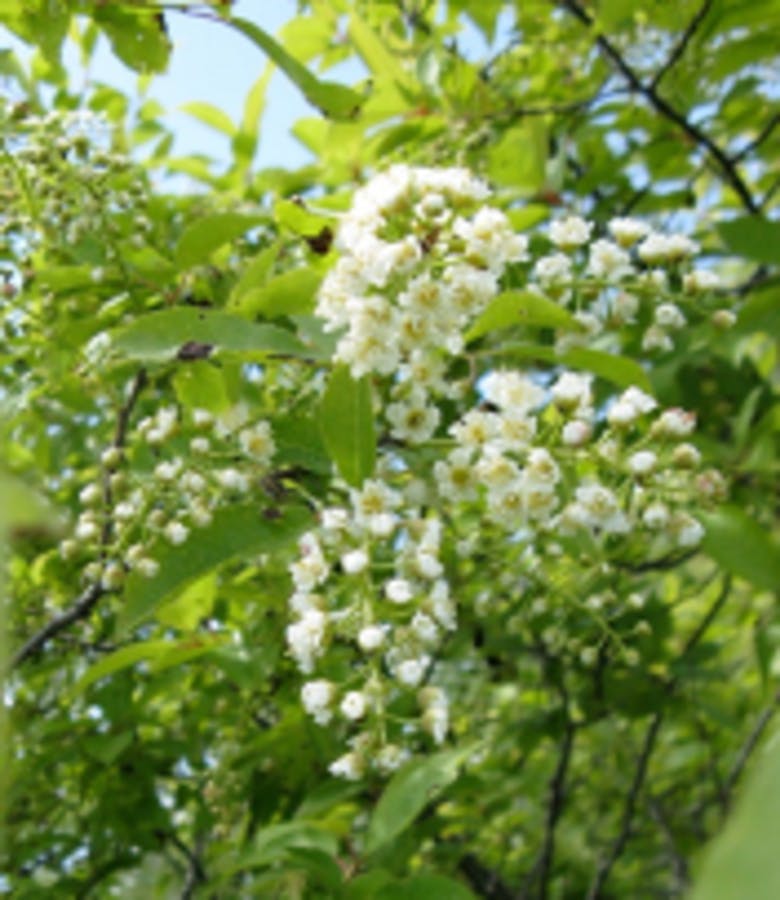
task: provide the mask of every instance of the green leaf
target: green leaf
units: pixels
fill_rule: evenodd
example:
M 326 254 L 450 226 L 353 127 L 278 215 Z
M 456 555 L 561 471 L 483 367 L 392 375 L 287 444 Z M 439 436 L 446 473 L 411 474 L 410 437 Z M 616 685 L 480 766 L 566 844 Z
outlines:
M 232 17 L 228 22 L 252 41 L 275 63 L 300 90 L 308 101 L 322 112 L 326 117 L 336 120 L 345 120 L 354 118 L 359 111 L 364 101 L 364 97 L 352 89 L 337 83 L 320 81 L 268 33 L 251 22 L 237 17 Z
M 245 102 L 241 125 L 233 140 L 233 152 L 237 169 L 241 171 L 246 171 L 250 165 L 257 149 L 260 121 L 266 102 L 266 92 L 274 70 L 273 65 L 268 64 L 263 74 L 257 79 L 248 92 Z
M 777 835 L 780 830 L 780 744 L 776 741 L 766 746 L 766 751 L 758 760 L 745 787 L 739 804 L 723 830 L 706 852 L 701 870 L 690 895 L 690 900 L 732 900 L 743 897 L 752 900 L 776 900 L 780 895 L 780 861 L 778 857 Z
M 145 315 L 112 333 L 114 348 L 129 358 L 148 361 L 162 361 L 174 359 L 181 347 L 188 342 L 202 343 L 229 352 L 256 354 L 306 355 L 306 348 L 290 332 L 276 326 L 250 322 L 239 316 L 224 312 L 187 307 L 178 307 Z
M 707 531 L 702 544 L 703 551 L 712 557 L 726 570 L 762 588 L 769 590 L 780 590 L 780 545 L 763 526 L 751 518 L 740 508 L 733 506 L 724 506 L 715 512 L 698 514 Z
M 207 263 L 211 255 L 223 245 L 234 240 L 265 221 L 265 217 L 257 215 L 249 215 L 231 212 L 226 212 L 203 217 L 192 223 L 185 229 L 180 238 L 175 253 L 177 265 L 182 269 Z
M 280 226 L 302 236 L 315 236 L 321 233 L 323 229 L 331 227 L 333 221 L 326 217 L 310 211 L 298 203 L 283 199 L 276 202 L 274 206 L 274 218 Z
M 393 775 L 375 808 L 369 824 L 366 839 L 366 852 L 372 853 L 394 839 L 411 824 L 424 807 L 439 795 L 443 789 L 456 779 L 461 765 L 474 750 L 472 746 L 440 752 L 429 757 L 413 760 Z
M 349 485 L 359 487 L 365 479 L 371 475 L 375 464 L 376 446 L 370 382 L 366 376 L 355 381 L 346 366 L 338 366 L 331 374 L 319 411 L 320 426 L 326 448 L 341 475 Z
M 322 277 L 310 268 L 299 268 L 282 273 L 271 279 L 266 285 L 246 291 L 240 296 L 239 307 L 244 314 L 255 314 L 259 313 L 268 318 L 309 313 L 314 309 L 315 296 Z
M 262 552 L 272 552 L 280 550 L 295 540 L 309 523 L 309 512 L 299 507 L 285 507 L 280 519 L 265 519 L 258 503 L 228 507 L 218 511 L 209 527 L 195 530 L 186 543 L 176 547 L 165 547 L 160 545 L 155 556 L 161 566 L 159 572 L 152 580 L 135 573 L 129 575 L 125 590 L 125 601 L 120 616 L 120 629 L 125 630 L 152 616 L 157 608 L 177 591 L 181 591 L 194 580 L 203 576 L 222 563 L 232 559 Z
M 155 661 L 158 670 L 192 659 L 211 651 L 226 640 L 223 636 L 201 635 L 195 637 L 189 637 L 181 641 L 161 640 L 139 642 L 125 646 L 109 654 L 90 667 L 67 693 L 71 698 L 85 690 L 100 679 L 134 665 L 142 661 Z
M 546 126 L 541 118 L 528 119 L 504 132 L 501 138 L 488 150 L 488 171 L 492 179 L 501 185 L 519 189 L 527 195 L 540 190 L 545 183 L 548 146 L 548 139 Z
M 762 263 L 780 264 L 780 222 L 767 220 L 756 216 L 747 216 L 718 224 L 718 230 L 727 248 L 734 253 Z
M 590 372 L 612 383 L 624 388 L 636 386 L 649 393 L 653 394 L 653 387 L 646 372 L 639 363 L 628 357 L 587 348 L 573 348 L 557 355 L 563 364 Z
M 232 290 L 227 307 L 241 309 L 241 297 L 252 289 L 263 286 L 267 280 L 280 251 L 279 243 L 274 243 L 259 252 L 249 263 Z
M 171 46 L 162 12 L 158 15 L 132 11 L 126 7 L 120 7 L 116 4 L 99 4 L 92 11 L 92 16 L 107 36 L 113 51 L 127 66 L 139 72 L 146 73 L 153 72 L 162 73 L 167 67 Z
M 204 124 L 232 138 L 237 132 L 236 128 L 229 116 L 221 109 L 209 103 L 202 101 L 192 101 L 182 105 L 180 109 L 197 119 Z
M 332 858 L 336 856 L 338 849 L 336 838 L 314 822 L 299 820 L 271 825 L 263 829 L 257 834 L 252 843 L 240 856 L 240 868 L 266 865 L 286 856 L 291 850 L 309 849 L 318 851 Z
M 420 873 L 402 881 L 381 887 L 376 894 L 372 895 L 375 900 L 476 900 L 476 895 L 460 882 L 442 875 L 430 873 Z
M 2 532 L 10 526 L 33 526 L 52 521 L 52 514 L 43 500 L 30 488 L 15 477 L 0 470 L 0 538 L 2 538 Z
M 489 332 L 519 325 L 529 325 L 559 328 L 567 328 L 581 330 L 581 326 L 571 314 L 557 303 L 530 291 L 508 291 L 498 295 L 477 318 L 465 335 L 467 344 Z

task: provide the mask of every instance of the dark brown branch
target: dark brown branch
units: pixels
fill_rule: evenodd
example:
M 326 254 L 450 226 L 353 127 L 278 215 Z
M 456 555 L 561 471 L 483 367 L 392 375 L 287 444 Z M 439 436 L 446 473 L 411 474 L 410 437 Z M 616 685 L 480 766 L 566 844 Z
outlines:
M 777 711 L 780 704 L 780 690 L 774 697 L 771 703 L 762 711 L 753 728 L 740 749 L 723 785 L 723 793 L 725 797 L 727 806 L 730 805 L 734 789 L 740 779 L 749 760 L 768 724 Z
M 650 85 L 650 90 L 655 90 L 661 81 L 683 56 L 690 41 L 708 13 L 712 5 L 712 0 L 705 0 L 682 34 L 679 41 L 672 50 L 667 60 L 657 72 Z
M 643 788 L 651 757 L 663 719 L 663 714 L 659 712 L 653 716 L 647 729 L 630 788 L 624 804 L 619 832 L 610 849 L 599 865 L 587 895 L 587 900 L 597 900 L 601 895 L 602 890 L 614 865 L 621 856 L 632 833 L 633 820 L 639 798 Z
M 540 900 L 544 900 L 548 895 L 548 882 L 554 856 L 556 829 L 565 807 L 567 793 L 566 784 L 576 730 L 575 726 L 569 718 L 567 713 L 567 719 L 563 736 L 560 746 L 557 765 L 549 785 L 549 794 L 543 843 L 537 859 L 527 877 L 520 897 L 524 900 L 531 897 L 534 884 L 538 883 L 539 888 L 536 894 Z
M 661 96 L 652 84 L 645 84 L 639 76 L 627 62 L 616 46 L 604 34 L 596 35 L 596 45 L 602 54 L 609 60 L 625 79 L 632 90 L 644 97 L 657 112 L 674 124 L 699 146 L 704 149 L 716 164 L 725 179 L 735 191 L 745 209 L 751 214 L 758 215 L 760 208 L 733 162 L 724 151 L 713 139 Z M 592 16 L 575 0 L 557 0 L 561 5 L 584 25 L 591 29 L 594 23 Z
M 614 865 L 622 854 L 631 836 L 634 815 L 644 786 L 650 761 L 663 720 L 664 710 L 659 710 L 653 716 L 647 729 L 629 790 L 624 803 L 620 827 L 617 836 L 600 862 L 587 895 L 587 900 L 598 900 Z M 684 660 L 697 646 L 712 623 L 723 607 L 730 593 L 732 580 L 730 575 L 724 577 L 721 589 L 699 623 L 684 644 L 680 657 L 680 661 Z M 664 685 L 667 694 L 672 694 L 677 686 L 678 678 L 671 678 Z
M 678 850 L 676 840 L 664 808 L 659 797 L 651 796 L 648 801 L 650 814 L 664 837 L 674 873 L 678 888 L 681 893 L 688 887 L 690 876 L 688 864 L 683 854 Z
M 458 863 L 458 868 L 462 873 L 478 896 L 487 900 L 514 900 L 513 893 L 496 872 L 482 863 L 474 854 L 468 853 L 461 858 Z
M 774 130 L 780 123 L 780 113 L 777 113 L 770 118 L 764 127 L 755 138 L 751 141 L 740 151 L 731 157 L 731 161 L 736 164 L 758 148 L 763 142 L 769 138 Z
M 10 669 L 15 668 L 40 651 L 47 641 L 76 622 L 87 617 L 100 599 L 107 592 L 99 581 L 87 587 L 70 607 L 57 615 L 26 641 L 20 649 L 11 657 Z M 118 413 L 112 444 L 116 449 L 122 449 L 126 441 L 129 421 L 140 394 L 147 382 L 146 370 L 140 369 L 132 382 L 126 399 Z M 111 541 L 112 529 L 111 518 L 107 515 L 101 534 L 101 550 Z M 109 473 L 105 473 L 103 485 L 103 497 L 108 511 L 112 504 L 112 498 Z

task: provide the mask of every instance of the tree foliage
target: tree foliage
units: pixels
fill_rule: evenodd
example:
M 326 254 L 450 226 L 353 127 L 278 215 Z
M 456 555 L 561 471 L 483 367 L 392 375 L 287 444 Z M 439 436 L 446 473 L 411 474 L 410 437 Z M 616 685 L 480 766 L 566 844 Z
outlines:
M 777 867 L 767 836 L 776 831 L 777 746 L 769 741 L 744 806 L 727 822 L 744 770 L 767 735 L 780 697 L 776 592 L 780 579 L 776 508 L 778 408 L 778 140 L 776 0 L 466 2 L 310 0 L 277 36 L 231 13 L 231 2 L 0 1 L 0 23 L 31 47 L 28 58 L 0 50 L 0 266 L 1 527 L 6 546 L 0 667 L 5 675 L 0 786 L 6 803 L 0 891 L 19 897 L 583 898 L 684 896 L 704 859 L 696 897 L 776 896 Z M 228 139 L 230 163 L 179 154 L 152 85 L 174 51 L 167 28 L 175 16 L 201 17 L 212 29 L 232 29 L 257 48 L 260 78 L 248 87 L 241 122 L 194 97 L 186 112 Z M 260 169 L 255 163 L 268 81 L 277 68 L 312 106 L 293 131 L 313 160 L 298 169 Z M 86 66 L 100 40 L 140 78 L 135 98 L 96 78 L 74 79 L 61 62 L 64 42 L 75 43 Z M 360 84 L 335 83 L 328 69 L 355 58 L 368 73 Z M 710 859 L 702 849 L 726 822 Z

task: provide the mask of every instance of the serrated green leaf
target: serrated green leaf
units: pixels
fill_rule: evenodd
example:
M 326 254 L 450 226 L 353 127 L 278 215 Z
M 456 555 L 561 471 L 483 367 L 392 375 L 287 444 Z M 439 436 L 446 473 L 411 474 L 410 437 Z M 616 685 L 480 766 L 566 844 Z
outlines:
M 310 268 L 300 268 L 287 271 L 274 277 L 263 286 L 245 291 L 240 297 L 238 305 L 244 314 L 261 314 L 266 317 L 271 318 L 287 315 L 296 315 L 310 313 L 314 307 L 316 293 L 322 277 Z
M 757 522 L 736 506 L 725 506 L 714 512 L 698 514 L 707 531 L 702 543 L 702 550 L 718 562 L 725 570 L 745 579 L 759 587 L 769 590 L 780 590 L 780 544 Z
M 718 230 L 727 248 L 734 253 L 759 262 L 780 265 L 780 222 L 767 220 L 756 216 L 747 216 L 718 224 Z
M 366 839 L 366 852 L 372 853 L 394 839 L 411 824 L 424 807 L 439 795 L 441 791 L 458 777 L 460 766 L 473 751 L 471 747 L 443 751 L 429 757 L 413 760 L 393 775 L 375 808 L 369 824 Z
M 612 383 L 624 388 L 636 386 L 650 394 L 654 393 L 653 388 L 647 373 L 638 362 L 628 357 L 587 348 L 573 348 L 557 355 L 560 362 L 566 365 L 592 373 Z
M 308 351 L 292 333 L 277 326 L 254 323 L 239 316 L 224 312 L 187 307 L 179 307 L 148 314 L 112 332 L 112 339 L 115 349 L 129 358 L 148 361 L 173 360 L 182 346 L 189 341 L 211 345 L 216 350 L 250 354 L 279 354 L 305 356 Z
M 299 204 L 285 199 L 276 202 L 274 206 L 274 219 L 280 226 L 302 236 L 316 236 L 325 228 L 331 227 L 333 223 L 331 219 L 311 211 Z
M 257 503 L 247 505 L 227 507 L 217 512 L 210 526 L 194 531 L 186 543 L 175 547 L 160 545 L 153 553 L 160 566 L 158 574 L 150 579 L 134 572 L 130 575 L 125 586 L 125 601 L 120 614 L 119 630 L 126 630 L 151 617 L 159 606 L 175 593 L 228 560 L 262 552 L 277 551 L 295 540 L 309 523 L 310 513 L 301 507 L 284 507 L 280 518 L 265 519 Z
M 206 125 L 232 138 L 237 132 L 235 125 L 227 114 L 221 109 L 204 101 L 191 101 L 180 106 L 180 110 L 187 113 Z
M 68 692 L 69 698 L 82 693 L 91 685 L 103 678 L 141 662 L 155 662 L 158 670 L 184 662 L 211 651 L 226 641 L 223 636 L 199 635 L 179 641 L 164 640 L 144 641 L 125 646 L 109 654 L 90 667 Z
M 355 381 L 346 366 L 339 366 L 332 371 L 320 407 L 319 416 L 320 426 L 326 448 L 341 475 L 348 484 L 357 487 L 372 474 L 375 462 L 376 446 L 370 382 L 366 376 Z
M 570 313 L 557 303 L 531 291 L 507 291 L 494 298 L 477 318 L 465 335 L 467 343 L 475 340 L 490 332 L 520 325 L 528 325 L 581 330 L 582 326 L 578 322 Z
M 231 212 L 205 216 L 190 224 L 183 232 L 176 248 L 175 257 L 179 268 L 184 269 L 196 265 L 206 264 L 213 253 L 225 244 L 234 240 L 265 221 L 265 217 L 257 215 L 249 215 Z
M 364 97 L 352 89 L 338 83 L 321 81 L 313 75 L 278 42 L 271 35 L 251 22 L 237 17 L 232 17 L 228 22 L 247 37 L 267 55 L 287 76 L 299 89 L 310 103 L 319 109 L 326 117 L 336 120 L 346 120 L 354 118 L 359 111 L 364 101 Z

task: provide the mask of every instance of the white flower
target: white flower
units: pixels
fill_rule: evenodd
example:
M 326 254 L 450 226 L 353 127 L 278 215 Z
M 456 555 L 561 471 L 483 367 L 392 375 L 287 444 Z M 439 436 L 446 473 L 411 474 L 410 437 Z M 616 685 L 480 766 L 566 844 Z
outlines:
M 258 422 L 253 426 L 243 429 L 238 436 L 239 443 L 244 453 L 262 465 L 268 465 L 276 450 L 276 446 L 272 436 L 270 423 L 266 422 Z
M 301 701 L 307 713 L 313 716 L 317 724 L 324 725 L 328 723 L 332 717 L 330 706 L 333 700 L 335 692 L 333 684 L 325 679 L 320 679 L 313 681 L 306 682 L 301 689 Z
M 544 400 L 545 395 L 544 390 L 524 375 L 513 371 L 493 371 L 483 378 L 480 385 L 482 391 L 487 399 L 501 408 L 524 413 L 540 405 Z
M 644 333 L 641 346 L 644 351 L 649 352 L 654 350 L 658 350 L 662 352 L 668 352 L 672 350 L 674 346 L 673 342 L 665 330 L 657 325 L 652 325 Z
M 561 253 L 554 253 L 538 259 L 532 270 L 532 276 L 542 287 L 555 287 L 569 284 L 572 279 L 572 263 L 569 257 Z
M 180 458 L 172 461 L 164 461 L 159 463 L 154 470 L 154 476 L 159 480 L 165 482 L 171 482 L 175 480 L 181 470 L 182 463 Z
M 363 549 L 357 549 L 343 554 L 340 561 L 343 569 L 346 574 L 358 574 L 366 569 L 370 562 L 368 554 Z
M 446 706 L 432 706 L 425 711 L 421 719 L 422 727 L 430 734 L 433 739 L 435 744 L 439 745 L 443 743 L 446 737 L 449 727 L 449 714 Z
M 647 450 L 635 452 L 628 458 L 628 468 L 632 474 L 640 476 L 648 474 L 655 468 L 657 461 L 657 456 L 653 451 Z
M 402 764 L 408 760 L 410 756 L 409 751 L 394 744 L 387 744 L 378 751 L 374 760 L 374 765 L 378 771 L 384 774 L 388 774 L 398 769 Z
M 551 224 L 549 230 L 550 240 L 557 246 L 566 250 L 574 249 L 588 242 L 593 225 L 580 217 L 576 216 L 571 216 L 565 219 L 556 221 Z
M 653 265 L 664 263 L 677 262 L 698 252 L 700 246 L 683 235 L 664 235 L 656 233 L 650 233 L 639 246 L 638 253 L 643 262 Z
M 211 426 L 214 421 L 212 414 L 207 410 L 200 408 L 192 409 L 192 417 L 193 423 L 196 428 L 206 428 Z
M 189 444 L 191 452 L 194 454 L 200 455 L 208 453 L 210 449 L 210 441 L 205 437 L 199 436 L 191 439 Z
M 234 468 L 227 468 L 216 472 L 216 477 L 221 486 L 227 490 L 239 493 L 246 493 L 249 489 L 249 478 L 243 473 Z
M 382 482 L 377 480 L 366 480 L 360 490 L 354 490 L 350 492 L 356 523 L 378 537 L 388 537 L 393 531 L 397 523 L 397 516 L 394 511 L 402 502 L 402 496 Z
M 355 752 L 349 752 L 336 760 L 330 764 L 329 769 L 330 773 L 337 777 L 341 777 L 351 781 L 356 781 L 360 779 L 363 773 L 365 766 L 363 758 Z
M 204 477 L 198 473 L 193 471 L 187 471 L 181 476 L 180 483 L 183 490 L 196 494 L 200 493 L 206 489 L 207 483 Z
M 653 425 L 651 431 L 654 435 L 658 435 L 675 438 L 688 436 L 695 430 L 696 422 L 696 415 L 678 408 L 672 408 L 664 411 Z
M 683 289 L 688 293 L 704 293 L 710 291 L 716 290 L 722 287 L 722 281 L 719 275 L 711 270 L 697 269 L 683 275 Z
M 500 418 L 494 413 L 484 412 L 480 410 L 471 409 L 461 419 L 450 427 L 449 432 L 459 443 L 468 448 L 480 449 L 498 434 L 500 426 Z
M 676 304 L 670 303 L 663 303 L 658 306 L 655 311 L 654 316 L 655 323 L 662 328 L 678 329 L 685 326 L 686 322 L 686 318 Z
M 408 580 L 401 578 L 394 578 L 385 583 L 384 589 L 386 597 L 392 602 L 398 604 L 404 604 L 409 602 L 414 596 L 414 591 L 412 585 Z
M 581 375 L 571 372 L 562 372 L 551 389 L 551 394 L 556 405 L 565 410 L 569 411 L 579 407 L 587 409 L 592 405 L 592 395 L 591 391 L 592 375 Z
M 168 523 L 164 530 L 164 534 L 168 541 L 175 545 L 181 545 L 186 541 L 190 533 L 188 528 L 181 522 L 175 520 Z
M 121 522 L 126 522 L 132 520 L 138 512 L 134 503 L 126 500 L 117 504 L 114 509 L 114 518 Z
M 375 625 L 369 625 L 362 628 L 358 634 L 357 641 L 360 648 L 366 652 L 371 652 L 377 649 L 384 643 L 385 637 L 385 632 L 382 627 Z
M 620 508 L 616 497 L 610 490 L 596 482 L 582 485 L 576 489 L 575 495 L 576 503 L 584 513 L 583 523 L 589 527 L 598 529 L 608 533 L 626 533 L 629 529 L 630 525 L 628 520 Z
M 587 442 L 592 435 L 592 426 L 587 422 L 580 420 L 573 420 L 566 423 L 562 429 L 561 440 L 565 445 L 577 447 L 581 446 Z
M 302 672 L 309 673 L 314 669 L 314 660 L 321 655 L 324 649 L 324 641 L 327 618 L 323 612 L 317 609 L 308 609 L 300 619 L 286 628 L 286 639 L 291 652 Z
M 609 222 L 608 229 L 617 242 L 623 247 L 630 247 L 638 240 L 646 236 L 650 230 L 649 226 L 645 223 L 639 220 L 631 218 L 615 218 Z
M 98 484 L 94 483 L 90 483 L 83 488 L 79 494 L 79 501 L 86 506 L 96 505 L 100 502 L 103 496 L 102 490 Z
M 415 562 L 417 570 L 422 577 L 433 580 L 438 578 L 443 572 L 443 567 L 441 563 L 432 553 L 421 551 L 415 555 Z
M 396 668 L 396 676 L 401 683 L 409 687 L 415 687 L 419 685 L 423 678 L 428 664 L 427 659 L 422 659 L 414 658 L 402 661 Z
M 457 626 L 456 607 L 450 596 L 448 583 L 443 579 L 438 579 L 431 588 L 428 599 L 428 607 L 439 624 L 444 628 L 450 631 L 455 630 Z
M 439 632 L 435 621 L 429 616 L 422 612 L 418 611 L 411 620 L 411 628 L 420 640 L 424 643 L 432 644 L 437 642 L 439 637 Z
M 633 272 L 628 253 L 616 244 L 604 239 L 600 239 L 591 244 L 587 273 L 596 278 L 615 281 Z
M 642 520 L 645 526 L 652 530 L 656 530 L 666 527 L 670 517 L 669 511 L 665 504 L 658 502 L 654 502 L 645 509 L 642 515 Z
M 619 426 L 632 423 L 642 415 L 652 410 L 657 406 L 657 402 L 650 396 L 636 387 L 629 387 L 610 408 L 607 413 L 607 419 L 610 424 Z
M 390 404 L 387 408 L 386 415 L 392 426 L 391 433 L 395 439 L 415 444 L 421 443 L 429 439 L 433 434 L 440 420 L 440 412 L 436 406 L 427 404 L 424 396 L 421 391 L 414 391 L 406 400 Z
M 695 546 L 699 544 L 704 536 L 704 529 L 701 523 L 686 513 L 679 513 L 669 522 L 669 527 L 672 533 L 676 538 L 678 546 L 685 548 Z
M 354 721 L 362 718 L 365 714 L 367 707 L 367 703 L 365 695 L 359 691 L 350 691 L 344 697 L 340 705 L 341 712 L 346 718 Z
M 151 557 L 141 557 L 135 564 L 133 568 L 146 578 L 152 578 L 156 576 L 159 571 L 159 563 Z
M 315 535 L 308 533 L 300 538 L 299 545 L 301 553 L 300 558 L 292 563 L 289 568 L 290 573 L 296 588 L 300 591 L 309 591 L 326 580 L 330 572 L 330 567 L 325 558 L 321 547 Z
M 326 531 L 338 532 L 346 529 L 349 523 L 348 514 L 346 509 L 338 507 L 328 508 L 322 510 L 320 520 L 322 528 Z
M 475 472 L 471 460 L 471 451 L 465 448 L 458 448 L 449 454 L 446 461 L 440 460 L 434 464 L 434 481 L 441 497 L 454 502 L 471 500 L 476 497 L 476 485 Z
M 701 454 L 695 446 L 689 443 L 684 443 L 675 447 L 672 456 L 674 464 L 682 468 L 695 468 L 701 461 Z

